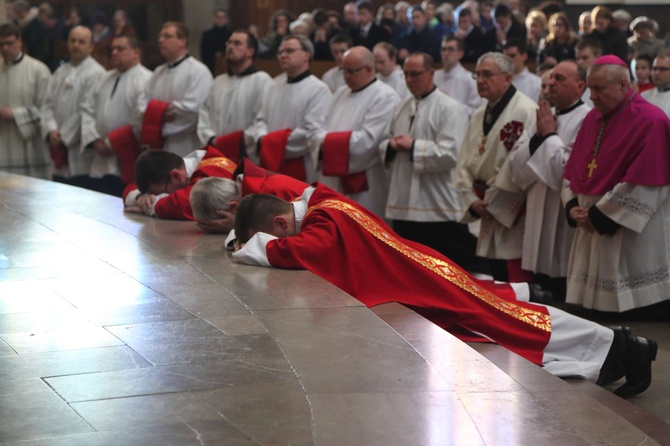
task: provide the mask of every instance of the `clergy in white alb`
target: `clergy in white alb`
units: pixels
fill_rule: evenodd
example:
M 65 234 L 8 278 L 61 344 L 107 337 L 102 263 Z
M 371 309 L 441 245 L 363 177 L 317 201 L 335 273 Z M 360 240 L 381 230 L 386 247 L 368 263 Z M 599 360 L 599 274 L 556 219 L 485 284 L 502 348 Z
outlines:
M 439 90 L 433 83 L 433 59 L 425 53 L 414 53 L 405 60 L 403 68 L 407 75 L 407 84 L 413 96 L 400 102 L 396 107 L 392 115 L 389 129 L 379 147 L 383 158 L 390 171 L 389 195 L 384 216 L 392 222 L 393 228 L 400 236 L 430 247 L 440 252 L 464 268 L 470 267 L 474 259 L 476 240 L 469 232 L 467 225 L 459 222 L 464 211 L 460 193 L 451 184 L 458 154 L 467 127 L 468 117 L 465 107 Z
M 347 196 L 377 215 L 383 218 L 388 192 L 387 180 L 378 148 L 390 119 L 390 112 L 401 99 L 391 87 L 380 81 L 375 76 L 373 52 L 362 46 L 355 46 L 345 54 L 342 64 L 347 86 L 336 91 L 329 104 L 323 126 L 310 135 L 310 143 L 314 159 L 321 158 L 318 181 Z
M 278 54 L 280 65 L 285 72 L 273 79 L 267 94 L 261 98 L 261 103 L 253 124 L 245 132 L 245 137 L 253 141 L 253 146 L 247 146 L 247 153 L 252 160 L 258 160 L 257 148 L 261 147 L 261 140 L 269 133 L 289 128 L 290 134 L 283 149 L 283 159 L 304 163 L 305 178 L 297 178 L 310 183 L 316 180 L 316 167 L 309 154 L 308 137 L 322 127 L 326 110 L 332 95 L 327 85 L 309 72 L 309 67 L 313 54 L 313 46 L 307 37 L 296 35 L 288 35 L 282 41 Z
M 581 99 L 585 84 L 585 74 L 572 60 L 559 63 L 553 70 L 548 85 L 548 99 L 556 108 L 551 109 L 548 101 L 543 99 L 537 112 L 537 126 L 526 130 L 518 145 L 510 155 L 510 166 L 514 182 L 526 192 L 526 211 L 522 258 L 522 268 L 563 282 L 557 287 L 564 293 L 568 259 L 575 230 L 569 226 L 565 218 L 565 209 L 561 202 L 561 195 L 564 170 L 582 121 L 591 108 L 584 104 Z M 551 288 L 543 283 L 544 288 Z
M 655 58 L 652 69 L 652 80 L 655 86 L 655 88 L 646 91 L 641 94 L 646 100 L 660 108 L 670 117 L 670 57 L 663 55 Z
M 164 149 L 183 156 L 199 148 L 201 144 L 197 134 L 197 125 L 199 112 L 210 90 L 212 82 L 212 76 L 207 66 L 187 53 L 188 43 L 188 29 L 180 22 L 166 22 L 160 32 L 158 42 L 160 53 L 166 59 L 166 63 L 157 67 L 147 84 L 144 93 L 138 99 L 138 108 L 140 113 L 145 113 L 151 100 L 158 100 L 169 104 L 162 123 L 161 132 L 164 139 Z
M 375 63 L 375 69 L 377 73 L 377 78 L 381 81 L 389 85 L 398 94 L 401 99 L 405 99 L 412 96 L 406 84 L 402 68 L 398 66 L 396 61 L 397 55 L 397 49 L 387 42 L 380 42 L 373 47 L 373 52 Z
M 464 54 L 463 41 L 455 37 L 446 36 L 441 44 L 442 62 L 442 69 L 436 72 L 434 78 L 435 85 L 443 92 L 460 103 L 465 106 L 469 117 L 484 103 L 484 100 L 479 96 L 475 79 L 473 77 L 473 73 L 465 69 L 460 62 Z
M 670 297 L 670 160 L 670 121 L 663 111 L 643 99 L 631 89 L 629 68 L 617 56 L 607 55 L 597 59 L 589 72 L 588 81 L 594 105 L 582 124 L 566 167 L 563 198 L 570 224 L 577 226 L 568 265 L 567 302 L 603 311 L 620 312 L 665 301 Z
M 86 186 L 94 153 L 81 151 L 81 106 L 85 95 L 105 73 L 105 69 L 90 56 L 93 46 L 91 30 L 82 26 L 76 26 L 70 33 L 68 40 L 68 49 L 70 61 L 60 66 L 50 78 L 41 111 L 41 120 L 42 134 L 49 144 L 54 167 L 54 179 L 81 186 Z
M 477 248 L 477 255 L 489 259 L 498 259 L 493 275 L 498 280 L 517 282 L 527 281 L 531 275 L 520 269 L 523 237 L 525 193 L 512 181 L 508 156 L 525 129 L 535 127 L 537 105 L 525 95 L 517 91 L 511 83 L 513 66 L 511 59 L 500 53 L 486 53 L 480 59 L 476 67 L 477 87 L 480 95 L 487 100 L 487 104 L 479 108 L 471 118 L 458 158 L 454 184 L 462 193 L 465 211 L 461 222 L 468 223 L 481 218 L 480 231 Z
M 132 137 L 136 139 L 139 135 L 140 118 L 136 106 L 137 97 L 143 92 L 146 84 L 152 72 L 140 64 L 140 43 L 133 37 L 119 37 L 112 40 L 111 53 L 111 62 L 115 68 L 102 75 L 93 87 L 86 95 L 81 107 L 82 121 L 81 152 L 90 152 L 93 156 L 89 174 L 92 180 L 90 185 L 93 190 L 120 196 L 124 186 L 121 180 L 121 167 L 115 150 L 131 150 L 130 147 L 115 147 L 109 136 L 111 132 L 126 126 L 131 126 Z
M 335 62 L 335 66 L 326 71 L 322 76 L 321 79 L 330 89 L 332 93 L 346 84 L 344 78 L 341 66 L 343 55 L 347 51 L 353 46 L 353 40 L 349 34 L 340 33 L 332 37 L 329 41 L 330 50 Z
M 0 142 L 0 170 L 46 179 L 51 177 L 51 163 L 45 143 L 41 136 L 40 123 L 40 109 L 50 74 L 49 69 L 41 62 L 23 53 L 19 28 L 12 24 L 2 24 L 0 28 L 0 51 L 2 55 L 0 62 Z
M 508 56 L 512 59 L 514 66 L 514 75 L 512 81 L 517 90 L 523 93 L 537 103 L 541 96 L 541 81 L 540 77 L 532 73 L 527 69 L 526 64 L 528 57 L 525 38 L 511 38 L 504 44 L 504 54 Z
M 200 110 L 197 129 L 201 146 L 216 145 L 215 141 L 216 137 L 242 131 L 251 125 L 258 110 L 261 98 L 267 94 L 272 78 L 265 72 L 258 70 L 253 63 L 258 45 L 256 38 L 246 30 L 234 31 L 226 44 L 226 64 L 228 72 L 220 75 L 215 78 L 205 102 Z M 246 145 L 251 145 L 253 141 L 247 141 Z

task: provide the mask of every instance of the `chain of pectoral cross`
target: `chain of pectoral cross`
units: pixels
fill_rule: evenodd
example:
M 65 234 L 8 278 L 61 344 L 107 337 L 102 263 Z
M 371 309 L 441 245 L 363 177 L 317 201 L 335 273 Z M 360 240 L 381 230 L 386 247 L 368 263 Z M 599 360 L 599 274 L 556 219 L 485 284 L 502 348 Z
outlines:
M 591 160 L 587 166 L 588 172 L 588 177 L 591 178 L 593 174 L 593 172 L 598 166 L 596 162 L 596 157 L 599 151 L 603 134 L 606 126 L 618 112 L 624 109 L 633 98 L 635 95 L 634 93 L 626 102 L 626 103 L 608 118 L 603 118 L 600 127 L 596 142 L 593 151 L 593 156 Z

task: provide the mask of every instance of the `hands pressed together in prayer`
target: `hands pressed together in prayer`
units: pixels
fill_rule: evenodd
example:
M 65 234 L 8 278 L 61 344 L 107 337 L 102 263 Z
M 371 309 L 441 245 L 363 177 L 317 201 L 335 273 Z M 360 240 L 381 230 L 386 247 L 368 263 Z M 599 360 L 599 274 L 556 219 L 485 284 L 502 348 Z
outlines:
M 401 134 L 403 135 L 398 135 L 392 138 L 389 143 L 391 149 L 398 151 L 411 151 L 412 147 L 414 141 L 412 137 L 407 134 Z
M 537 118 L 537 135 L 544 136 L 558 132 L 557 131 L 557 123 L 556 118 L 551 111 L 551 107 L 548 101 L 542 99 L 539 103 L 539 107 L 536 112 Z
M 197 220 L 196 223 L 199 228 L 206 232 L 211 233 L 227 233 L 231 231 L 234 227 L 235 219 L 235 213 L 223 210 L 217 210 L 217 214 L 222 218 L 217 219 L 207 220 Z
M 577 226 L 582 228 L 589 232 L 593 232 L 595 230 L 590 220 L 588 213 L 588 209 L 583 207 L 576 206 L 571 208 L 569 214 L 571 219 L 573 219 L 577 224 Z

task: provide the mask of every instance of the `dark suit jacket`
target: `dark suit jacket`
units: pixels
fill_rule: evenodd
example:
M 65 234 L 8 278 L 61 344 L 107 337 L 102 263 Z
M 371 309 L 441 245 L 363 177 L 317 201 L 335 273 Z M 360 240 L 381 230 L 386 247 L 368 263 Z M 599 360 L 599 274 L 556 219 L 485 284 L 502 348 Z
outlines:
M 366 47 L 371 50 L 378 43 L 383 41 L 388 42 L 390 41 L 390 37 L 385 28 L 383 28 L 373 23 L 366 37 L 362 37 L 360 27 L 355 27 L 351 29 L 350 34 L 353 40 L 355 46 L 361 45 Z

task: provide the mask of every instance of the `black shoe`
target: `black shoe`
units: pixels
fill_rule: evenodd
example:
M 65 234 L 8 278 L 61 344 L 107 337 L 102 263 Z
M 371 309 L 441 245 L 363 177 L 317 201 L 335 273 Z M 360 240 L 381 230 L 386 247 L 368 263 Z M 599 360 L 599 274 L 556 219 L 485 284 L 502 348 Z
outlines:
M 606 386 L 619 380 L 625 376 L 625 371 L 624 364 L 628 349 L 629 339 L 631 335 L 631 331 L 630 327 L 624 326 L 609 326 L 614 332 L 614 337 L 613 342 L 607 357 L 601 369 L 599 377 L 595 384 L 602 386 Z
M 533 303 L 537 303 L 547 305 L 551 305 L 553 302 L 553 296 L 551 292 L 542 289 L 540 285 L 536 283 L 529 283 L 529 295 L 530 293 L 529 301 Z
M 624 363 L 626 380 L 626 383 L 615 390 L 615 394 L 623 398 L 630 398 L 643 392 L 650 386 L 652 378 L 651 366 L 657 355 L 658 346 L 656 342 L 642 337 L 629 337 L 628 354 Z

